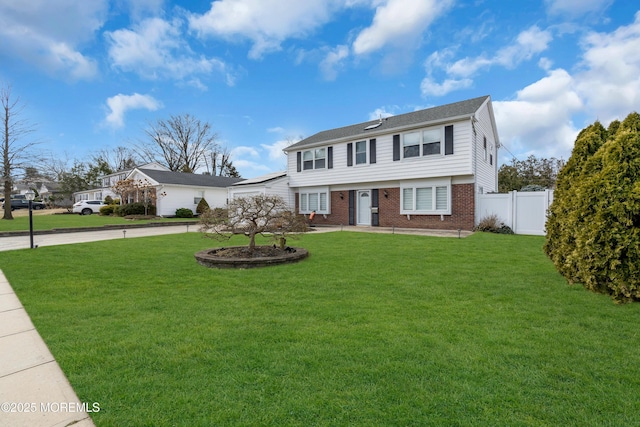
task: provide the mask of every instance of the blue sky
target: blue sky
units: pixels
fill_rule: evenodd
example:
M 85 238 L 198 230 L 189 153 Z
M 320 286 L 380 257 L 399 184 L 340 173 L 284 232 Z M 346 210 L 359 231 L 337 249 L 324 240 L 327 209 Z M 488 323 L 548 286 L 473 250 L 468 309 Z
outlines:
M 144 137 L 144 128 L 157 120 L 188 113 L 211 123 L 218 134 L 218 141 L 232 151 L 232 161 L 245 179 L 285 168 L 283 146 L 323 130 L 484 95 L 492 96 L 501 143 L 500 162 L 508 162 L 512 155 L 524 160 L 528 155 L 568 158 L 578 130 L 597 119 L 606 124 L 640 109 L 640 7 L 631 0 L 259 0 L 177 1 L 155 0 L 0 0 L 0 78 L 27 105 L 23 116 L 37 125 L 41 148 L 62 159 L 84 161 L 100 150 L 131 145 Z

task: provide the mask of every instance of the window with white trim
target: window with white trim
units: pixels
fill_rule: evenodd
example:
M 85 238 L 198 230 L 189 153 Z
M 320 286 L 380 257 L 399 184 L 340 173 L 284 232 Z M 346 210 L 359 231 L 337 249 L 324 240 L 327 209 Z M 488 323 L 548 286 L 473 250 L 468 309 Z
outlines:
M 443 138 L 442 133 L 443 131 L 441 126 L 437 128 L 432 128 L 420 131 L 416 131 L 403 134 L 402 148 L 403 158 L 407 158 L 442 154 Z
M 330 213 L 329 200 L 329 193 L 328 189 L 311 189 L 302 191 L 299 194 L 299 212 L 302 214 L 310 214 L 312 211 L 320 214 L 326 214 Z
M 200 200 L 204 198 L 204 191 L 195 191 L 194 202 L 195 206 L 196 205 L 200 202 Z
M 326 168 L 326 164 L 327 152 L 326 148 L 316 148 L 318 149 L 304 151 L 302 154 L 303 160 L 303 170 L 322 169 Z
M 451 214 L 451 186 L 450 182 L 440 181 L 409 183 L 401 185 L 401 214 Z
M 403 157 L 405 158 L 414 157 L 418 157 L 420 154 L 420 132 L 410 132 L 412 133 L 407 133 L 403 135 Z
M 366 164 L 367 162 L 367 142 L 365 141 L 359 141 L 355 143 L 355 163 L 356 165 L 361 164 Z

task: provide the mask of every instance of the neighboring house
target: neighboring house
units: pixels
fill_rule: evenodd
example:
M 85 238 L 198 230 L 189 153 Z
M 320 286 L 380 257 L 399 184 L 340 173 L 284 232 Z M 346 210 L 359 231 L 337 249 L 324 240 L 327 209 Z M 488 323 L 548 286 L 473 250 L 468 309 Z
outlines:
M 39 186 L 38 192 L 40 196 L 42 201 L 58 207 L 68 207 L 73 204 L 72 200 L 69 196 L 62 193 L 60 184 L 56 182 L 42 182 Z
M 126 169 L 128 170 L 123 170 L 104 176 L 100 178 L 101 186 L 97 188 L 72 193 L 74 202 L 86 200 L 98 200 L 103 201 L 108 196 L 116 200 L 119 196 L 114 193 L 112 189 L 116 183 L 127 178 L 127 176 L 131 173 L 132 169 Z M 168 171 L 171 170 L 156 162 L 152 162 L 138 167 L 140 168 L 160 170 Z
M 206 200 L 210 208 L 223 207 L 227 204 L 228 187 L 242 180 L 242 178 L 235 178 L 185 173 L 162 170 L 141 168 L 135 168 L 127 175 L 127 179 L 131 179 L 150 188 L 155 192 L 156 202 L 156 213 L 160 216 L 173 216 L 178 208 L 190 208 L 195 214 L 197 205 L 202 198 Z
M 319 224 L 348 225 L 471 230 L 475 224 L 476 194 L 497 191 L 497 152 L 499 141 L 490 96 L 484 96 L 459 102 L 386 118 L 320 132 L 286 148 L 288 163 L 289 186 L 296 195 L 295 204 L 298 211 L 303 214 L 316 213 L 313 222 Z
M 287 171 L 281 171 L 238 182 L 228 188 L 228 196 L 229 200 L 236 198 L 257 195 L 276 195 L 281 197 L 291 209 L 295 209 L 295 195 L 291 190 L 288 183 Z

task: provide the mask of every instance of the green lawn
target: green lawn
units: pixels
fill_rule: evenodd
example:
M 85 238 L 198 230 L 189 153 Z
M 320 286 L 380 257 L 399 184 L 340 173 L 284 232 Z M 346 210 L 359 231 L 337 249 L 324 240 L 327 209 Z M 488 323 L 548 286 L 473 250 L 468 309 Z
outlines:
M 46 230 L 66 228 L 85 227 L 93 227 L 111 224 L 123 224 L 157 222 L 178 221 L 185 221 L 185 218 L 158 218 L 151 220 L 130 220 L 122 217 L 94 215 L 60 214 L 51 215 L 47 214 L 39 214 L 47 211 L 35 211 L 33 217 L 33 224 L 34 230 Z M 5 231 L 22 231 L 29 230 L 29 216 L 14 216 L 14 220 L 6 220 L 0 219 L 0 232 Z
M 101 411 L 91 415 L 97 426 L 210 426 L 214 425 L 307 426 L 317 425 L 402 426 L 493 426 L 640 425 L 640 392 L 640 304 L 616 305 L 606 296 L 591 293 L 578 286 L 567 286 L 542 251 L 543 237 L 476 234 L 464 239 L 398 235 L 337 232 L 307 235 L 292 243 L 308 248 L 312 256 L 297 264 L 254 270 L 230 271 L 203 268 L 194 261 L 194 252 L 217 244 L 194 233 L 5 252 L 0 255 L 0 265 L 83 402 L 99 402 Z

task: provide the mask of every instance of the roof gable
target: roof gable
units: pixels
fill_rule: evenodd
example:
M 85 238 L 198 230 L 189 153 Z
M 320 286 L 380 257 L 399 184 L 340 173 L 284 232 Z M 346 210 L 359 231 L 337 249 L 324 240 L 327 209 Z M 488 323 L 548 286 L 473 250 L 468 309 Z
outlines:
M 318 145 L 325 142 L 349 138 L 355 138 L 360 136 L 367 137 L 374 134 L 378 134 L 410 127 L 422 124 L 439 122 L 454 118 L 474 115 L 473 114 L 486 102 L 491 99 L 488 95 L 480 97 L 436 107 L 398 115 L 389 117 L 381 120 L 375 120 L 319 132 L 292 145 L 284 149 L 285 152 L 310 146 Z

